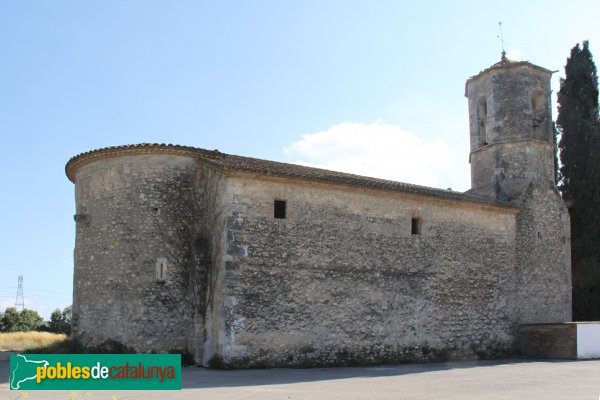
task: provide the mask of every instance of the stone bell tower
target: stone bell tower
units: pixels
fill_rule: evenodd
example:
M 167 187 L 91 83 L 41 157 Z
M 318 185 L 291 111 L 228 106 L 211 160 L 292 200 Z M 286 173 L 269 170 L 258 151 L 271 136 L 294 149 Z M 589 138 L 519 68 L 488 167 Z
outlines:
M 550 80 L 552 71 L 527 62 L 517 62 L 506 59 L 504 52 L 501 61 L 467 80 L 465 94 L 469 103 L 470 137 L 471 193 L 492 197 L 503 200 L 513 200 L 519 197 L 531 181 L 539 179 L 554 181 L 554 152 L 551 113 L 551 99 Z
M 551 114 L 550 85 L 551 71 L 527 62 L 517 62 L 509 60 L 503 54 L 500 62 L 493 65 L 467 80 L 465 94 L 468 99 L 470 127 L 471 193 L 495 199 L 513 202 L 519 209 L 516 219 L 515 306 L 518 324 L 553 323 L 571 321 L 570 222 L 568 212 L 555 184 L 554 177 L 554 149 Z

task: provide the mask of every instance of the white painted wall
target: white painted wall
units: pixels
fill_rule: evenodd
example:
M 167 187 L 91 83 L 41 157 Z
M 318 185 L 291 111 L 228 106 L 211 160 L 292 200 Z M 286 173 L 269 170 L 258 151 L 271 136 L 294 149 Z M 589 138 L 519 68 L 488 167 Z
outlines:
M 584 324 L 577 324 L 577 358 L 579 359 L 600 358 L 600 323 L 588 323 Z

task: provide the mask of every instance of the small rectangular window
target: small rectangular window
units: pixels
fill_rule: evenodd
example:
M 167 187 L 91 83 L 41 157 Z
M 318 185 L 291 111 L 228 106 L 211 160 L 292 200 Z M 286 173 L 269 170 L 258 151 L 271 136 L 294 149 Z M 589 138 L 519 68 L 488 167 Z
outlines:
M 412 235 L 418 235 L 422 232 L 420 232 L 421 228 L 420 220 L 419 218 L 415 218 L 413 217 L 411 221 L 411 231 Z
M 167 265 L 167 259 L 162 257 L 158 258 L 157 257 L 156 266 L 156 277 L 157 281 L 162 282 L 166 281 Z
M 274 203 L 274 218 L 279 219 L 285 219 L 286 217 L 286 201 L 282 200 L 275 200 Z

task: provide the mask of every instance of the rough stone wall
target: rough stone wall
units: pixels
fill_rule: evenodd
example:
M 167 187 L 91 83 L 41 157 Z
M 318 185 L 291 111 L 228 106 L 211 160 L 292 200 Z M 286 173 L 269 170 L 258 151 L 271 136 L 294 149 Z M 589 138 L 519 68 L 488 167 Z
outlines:
M 222 346 L 224 329 L 223 308 L 223 291 L 227 244 L 228 205 L 232 196 L 227 196 L 226 179 L 220 171 L 200 162 L 198 167 L 198 171 L 196 183 L 199 190 L 197 200 L 201 210 L 201 236 L 207 258 L 208 263 L 203 281 L 197 280 L 191 280 L 192 284 L 196 287 L 199 294 L 199 302 L 195 309 L 195 314 L 198 322 L 195 328 L 195 334 L 190 342 L 190 348 L 197 362 L 207 365 L 213 355 L 222 353 Z
M 199 211 L 199 234 L 194 238 L 195 268 L 190 269 L 190 295 L 192 318 L 191 332 L 188 344 L 188 349 L 195 361 L 202 362 L 204 357 L 205 343 L 207 336 L 207 329 L 211 329 L 212 323 L 211 314 L 213 294 L 211 289 L 214 285 L 216 267 L 215 262 L 220 260 L 221 248 L 219 238 L 224 230 L 223 224 L 216 222 L 221 218 L 222 212 L 218 204 L 222 197 L 222 177 L 220 173 L 206 167 L 205 163 L 198 163 L 195 178 L 195 201 Z
M 228 191 L 232 196 L 227 234 L 228 256 L 224 294 L 223 358 L 233 366 L 325 365 L 491 356 L 513 352 L 518 316 L 515 301 L 515 209 L 481 206 L 474 203 L 448 202 L 424 197 L 273 179 L 242 175 L 228 178 Z M 287 219 L 273 219 L 273 199 L 287 200 Z M 411 235 L 411 220 L 414 216 L 421 219 L 421 235 Z
M 482 147 L 479 134 L 483 125 L 488 144 L 510 139 L 531 138 L 552 142 L 550 72 L 530 65 L 511 65 L 504 67 L 494 68 L 469 80 L 466 85 L 466 95 L 469 101 L 469 112 L 471 147 L 472 152 Z M 543 110 L 536 110 L 535 101 L 536 95 L 543 96 Z M 482 112 L 478 103 L 483 96 L 486 101 L 486 111 Z M 539 126 L 544 129 L 534 129 Z
M 202 251 L 193 247 L 198 243 L 200 212 L 195 191 L 197 164 L 195 158 L 167 155 L 140 155 L 132 157 L 118 157 L 85 165 L 78 170 L 76 180 L 77 221 L 74 278 L 73 330 L 75 336 L 88 345 L 97 344 L 107 339 L 116 340 L 139 351 L 164 351 L 187 348 L 190 329 L 193 323 L 190 290 L 190 274 L 197 273 Z M 164 280 L 157 279 L 157 259 L 166 259 L 166 274 Z
M 472 173 L 473 192 L 493 198 L 508 200 L 518 199 L 532 180 L 541 177 L 550 180 L 554 177 L 554 149 L 552 145 L 538 140 L 516 140 L 496 144 L 484 147 L 473 154 L 473 159 L 477 158 L 477 172 Z
M 319 183 L 221 169 L 204 160 L 186 156 L 148 154 L 106 159 L 81 166 L 76 174 L 77 230 L 75 260 L 73 326 L 74 335 L 89 346 L 112 339 L 141 351 L 189 351 L 197 361 L 207 366 L 216 355 L 232 366 L 299 366 L 432 360 L 506 355 L 516 351 L 517 324 L 570 321 L 570 266 L 568 213 L 552 182 L 533 178 L 513 207 L 436 197 Z M 274 200 L 286 200 L 286 219 L 274 219 Z M 166 260 L 166 278 L 157 280 L 157 260 Z M 420 234 L 411 234 L 412 218 L 419 220 Z M 523 149 L 514 149 L 516 159 L 528 153 L 526 142 Z
M 466 86 L 466 94 L 469 100 L 469 109 L 471 152 L 470 156 L 472 192 L 502 199 L 514 199 L 520 195 L 533 175 L 537 178 L 554 179 L 553 143 L 552 141 L 550 72 L 528 64 L 520 63 L 514 63 L 492 68 L 469 80 Z
M 553 182 L 536 180 L 530 184 L 520 200 L 521 211 L 517 219 L 517 258 L 516 271 L 518 279 L 518 301 L 520 305 L 520 322 L 525 323 L 550 323 L 571 321 L 571 265 L 570 242 L 570 223 L 568 211 Z

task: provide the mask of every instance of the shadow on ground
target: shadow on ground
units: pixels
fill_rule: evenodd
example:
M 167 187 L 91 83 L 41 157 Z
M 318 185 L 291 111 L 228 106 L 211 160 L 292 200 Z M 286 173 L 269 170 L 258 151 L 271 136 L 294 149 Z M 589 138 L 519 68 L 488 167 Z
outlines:
M 426 373 L 456 369 L 462 369 L 488 367 L 536 362 L 541 360 L 519 359 L 504 359 L 502 360 L 490 360 L 458 361 L 439 363 L 417 363 L 394 365 L 355 367 L 316 368 L 298 369 L 277 368 L 273 369 L 217 370 L 195 367 L 187 367 L 182 369 L 182 388 L 214 388 L 252 386 L 274 385 L 360 378 L 386 377 Z M 565 360 L 542 360 L 546 362 L 568 362 Z
M 418 363 L 394 365 L 357 367 L 315 368 L 297 369 L 285 368 L 263 369 L 227 370 L 216 370 L 197 367 L 182 367 L 182 388 L 218 388 L 275 385 L 361 378 L 387 377 L 426 373 L 456 369 L 491 367 L 502 365 L 510 365 L 526 363 L 541 360 L 517 359 L 504 359 L 502 360 L 467 361 L 457 361 L 441 363 Z M 0 352 L 0 384 L 7 384 L 9 379 L 9 352 Z M 547 362 L 567 362 L 564 360 L 543 360 Z
M 10 353 L 12 352 L 4 351 L 0 351 L 0 384 L 8 383 L 9 379 L 9 365 Z

